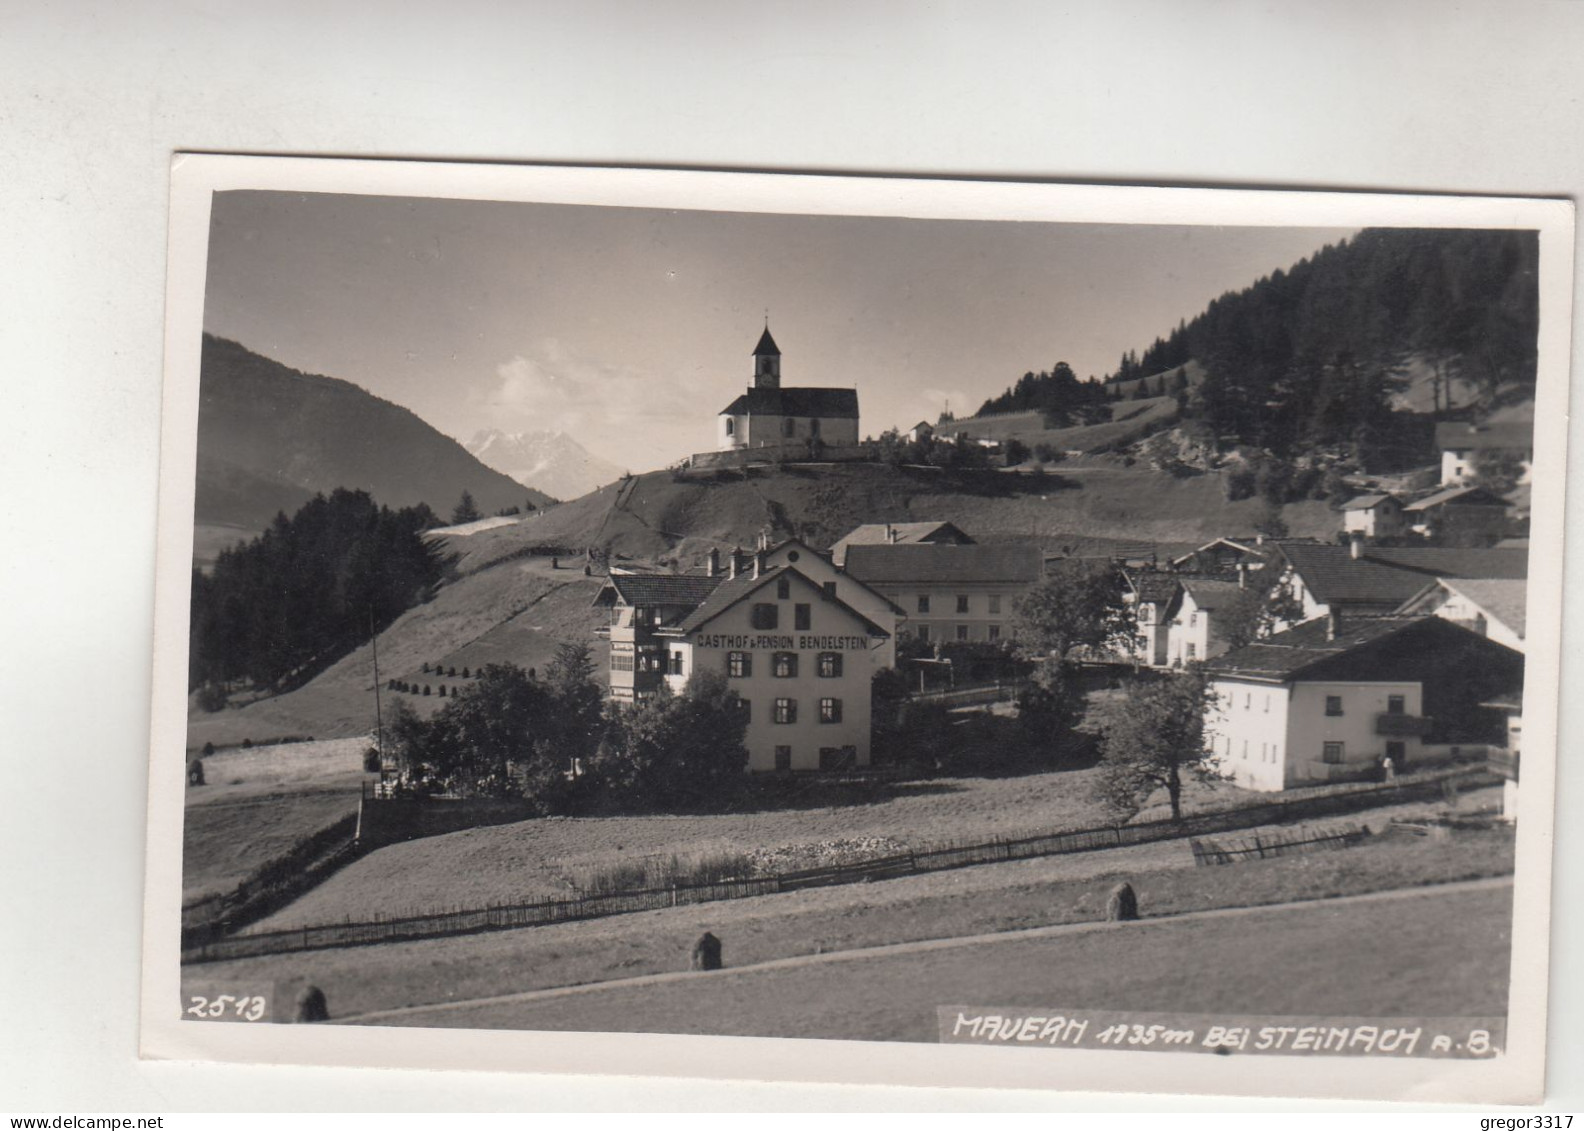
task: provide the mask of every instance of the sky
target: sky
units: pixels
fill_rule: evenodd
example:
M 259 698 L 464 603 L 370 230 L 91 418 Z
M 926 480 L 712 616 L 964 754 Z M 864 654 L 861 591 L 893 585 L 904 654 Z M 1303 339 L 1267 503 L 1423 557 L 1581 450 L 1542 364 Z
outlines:
M 298 370 L 347 380 L 412 412 L 462 442 L 484 429 L 565 431 L 595 454 L 636 473 L 715 447 L 716 415 L 751 382 L 753 350 L 766 318 L 782 353 L 782 385 L 857 387 L 864 435 L 935 418 L 946 405 L 963 417 L 1024 375 L 1066 361 L 1080 377 L 1105 376 L 1127 349 L 1142 350 L 1225 291 L 1238 289 L 1352 234 L 1342 229 L 1059 224 L 673 211 L 565 205 L 249 191 L 216 194 L 212 211 L 204 328 Z

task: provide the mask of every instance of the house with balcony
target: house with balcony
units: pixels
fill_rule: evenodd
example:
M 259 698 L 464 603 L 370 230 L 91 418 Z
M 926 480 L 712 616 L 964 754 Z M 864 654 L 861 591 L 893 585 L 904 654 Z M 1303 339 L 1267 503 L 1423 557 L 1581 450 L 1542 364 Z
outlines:
M 1366 547 L 1358 537 L 1347 546 L 1289 542 L 1280 544 L 1276 588 L 1284 588 L 1302 608 L 1296 624 L 1337 612 L 1349 618 L 1392 615 L 1437 578 L 1526 578 L 1528 554 L 1526 549 L 1428 547 Z
M 1205 744 L 1219 769 L 1243 788 L 1264 791 L 1367 778 L 1379 773 L 1388 758 L 1399 772 L 1458 758 L 1476 758 L 1506 741 L 1502 714 L 1484 704 L 1522 691 L 1524 663 L 1522 654 L 1440 617 L 1378 617 L 1349 621 L 1335 613 L 1276 634 L 1216 658 L 1207 665 L 1212 697 L 1206 709 Z

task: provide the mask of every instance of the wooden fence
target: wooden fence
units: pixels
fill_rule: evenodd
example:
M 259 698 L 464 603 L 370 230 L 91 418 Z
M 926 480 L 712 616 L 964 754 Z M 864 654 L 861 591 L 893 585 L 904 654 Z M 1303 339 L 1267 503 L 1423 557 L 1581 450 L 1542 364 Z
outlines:
M 904 853 L 850 863 L 765 876 L 375 920 L 311 926 L 184 943 L 183 963 L 217 961 L 318 949 L 458 935 L 488 930 L 534 926 L 698 903 L 751 897 L 816 887 L 874 881 L 969 866 L 1145 844 L 1349 812 L 1441 795 L 1444 781 L 1464 779 L 1492 780 L 1480 767 L 1462 767 L 1377 785 L 1345 787 L 1325 794 L 1186 816 L 1182 821 L 1163 820 L 975 842 L 934 844 Z
M 1233 864 L 1250 859 L 1264 859 L 1311 852 L 1342 849 L 1365 841 L 1372 835 L 1366 825 L 1338 830 L 1298 830 L 1292 833 L 1269 832 L 1239 839 L 1213 840 L 1206 838 L 1190 838 L 1190 846 L 1197 866 Z

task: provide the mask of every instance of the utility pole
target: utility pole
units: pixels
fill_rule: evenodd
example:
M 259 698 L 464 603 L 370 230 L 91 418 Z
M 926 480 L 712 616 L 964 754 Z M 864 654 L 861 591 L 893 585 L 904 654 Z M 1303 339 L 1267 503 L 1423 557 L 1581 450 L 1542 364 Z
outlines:
M 369 608 L 369 619 L 374 671 L 374 685 L 376 704 L 376 751 L 380 759 L 380 772 L 382 782 L 384 777 L 383 740 L 383 731 L 381 701 L 381 691 L 378 666 L 377 645 L 377 636 L 375 629 L 372 604 Z

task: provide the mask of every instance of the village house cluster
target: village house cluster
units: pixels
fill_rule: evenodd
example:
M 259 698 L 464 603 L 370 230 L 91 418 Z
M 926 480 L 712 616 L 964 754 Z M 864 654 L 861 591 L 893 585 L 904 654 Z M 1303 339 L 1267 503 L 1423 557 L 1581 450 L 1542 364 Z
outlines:
M 1164 562 L 1146 547 L 1111 558 L 1133 617 L 1133 640 L 1089 661 L 1168 670 L 1202 665 L 1214 694 L 1206 719 L 1207 744 L 1225 772 L 1245 788 L 1268 790 L 1354 779 L 1503 748 L 1514 761 L 1521 729 L 1527 541 L 1514 538 L 1510 501 L 1467 481 L 1481 453 L 1496 451 L 1528 468 L 1528 427 L 1441 426 L 1441 485 L 1415 498 L 1378 490 L 1356 496 L 1340 507 L 1338 540 L 1224 536 Z M 609 694 L 616 701 L 636 702 L 666 687 L 679 692 L 696 670 L 719 671 L 738 694 L 746 716 L 750 771 L 846 770 L 870 764 L 871 684 L 876 671 L 897 666 L 899 638 L 924 646 L 1008 644 L 1016 605 L 1047 574 L 1047 560 L 1033 540 L 981 543 L 949 521 L 861 524 L 823 553 L 797 539 L 711 552 L 694 573 L 668 574 L 613 567 L 594 602 L 609 618 L 599 631 L 609 642 Z M 753 385 L 719 414 L 719 453 L 858 444 L 857 392 L 850 389 L 782 387 L 779 351 L 767 327 L 754 351 Z M 1269 610 L 1255 639 L 1245 630 L 1234 648 L 1232 627 L 1247 620 L 1251 600 Z

